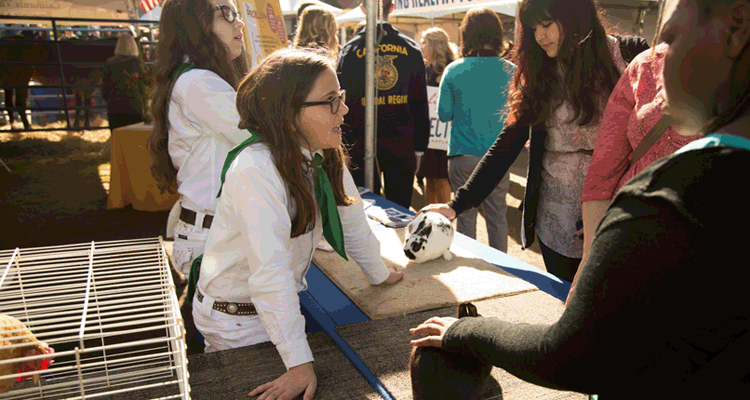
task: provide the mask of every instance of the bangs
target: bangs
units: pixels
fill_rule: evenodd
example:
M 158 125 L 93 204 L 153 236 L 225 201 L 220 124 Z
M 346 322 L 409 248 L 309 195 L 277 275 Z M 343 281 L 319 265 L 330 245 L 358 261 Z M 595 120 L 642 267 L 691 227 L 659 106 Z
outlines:
M 535 25 L 544 21 L 553 21 L 555 20 L 551 15 L 549 11 L 549 2 L 542 0 L 530 0 L 522 2 L 519 12 L 519 19 L 522 25 L 532 27 Z

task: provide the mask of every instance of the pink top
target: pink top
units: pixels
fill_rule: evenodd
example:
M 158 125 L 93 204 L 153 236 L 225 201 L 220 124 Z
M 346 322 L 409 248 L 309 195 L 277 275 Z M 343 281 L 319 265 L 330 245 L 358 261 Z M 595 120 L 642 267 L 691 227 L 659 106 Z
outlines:
M 656 47 L 653 56 L 651 49 L 639 54 L 629 65 L 612 92 L 602 119 L 594 151 L 588 170 L 581 202 L 611 199 L 624 183 L 653 162 L 672 153 L 699 136 L 681 136 L 670 126 L 657 141 L 632 169 L 628 170 L 635 148 L 662 116 L 663 97 L 656 95 L 663 89 L 661 76 L 665 55 L 669 48 L 667 44 L 661 44 Z

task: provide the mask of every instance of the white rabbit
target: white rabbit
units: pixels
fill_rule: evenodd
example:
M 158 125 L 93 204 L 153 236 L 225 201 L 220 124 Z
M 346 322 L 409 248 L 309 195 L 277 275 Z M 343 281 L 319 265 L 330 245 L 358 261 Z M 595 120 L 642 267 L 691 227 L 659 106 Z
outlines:
M 406 228 L 409 235 L 404 244 L 404 252 L 407 257 L 416 262 L 421 263 L 435 259 L 442 256 L 447 260 L 452 260 L 452 255 L 449 250 L 453 240 L 454 234 L 454 230 L 449 220 L 441 214 L 436 212 L 427 212 L 420 214 L 411 221 Z

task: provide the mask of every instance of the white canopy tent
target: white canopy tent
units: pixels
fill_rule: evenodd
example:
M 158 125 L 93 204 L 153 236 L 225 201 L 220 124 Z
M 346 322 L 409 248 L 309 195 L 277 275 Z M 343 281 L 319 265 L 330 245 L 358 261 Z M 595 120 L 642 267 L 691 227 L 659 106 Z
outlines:
M 279 0 L 280 7 L 284 16 L 293 15 L 295 19 L 296 17 L 297 10 L 300 4 L 305 3 L 314 3 L 316 6 L 324 8 L 332 12 L 337 17 L 343 14 L 344 10 L 333 6 L 318 0 Z
M 438 26 L 446 30 L 453 41 L 457 41 L 458 33 L 458 27 L 466 11 L 474 7 L 482 6 L 490 8 L 500 14 L 506 28 L 513 28 L 512 21 L 515 17 L 517 9 L 517 0 L 485 0 L 461 1 L 449 0 L 443 5 L 443 0 L 435 1 L 433 5 L 430 0 L 394 0 L 394 9 L 389 18 L 390 22 L 404 33 L 413 37 L 418 40 L 420 32 L 432 26 Z M 630 34 L 638 34 L 652 41 L 658 17 L 658 0 L 599 0 L 600 6 L 606 11 L 611 28 L 615 33 Z M 342 25 L 355 24 L 365 20 L 365 15 L 359 6 L 337 17 L 337 24 Z M 421 1 L 423 6 L 418 6 Z
M 516 13 L 517 4 L 517 0 L 476 0 L 469 2 L 463 2 L 457 5 L 452 2 L 451 3 L 430 5 L 429 1 L 425 2 L 425 5 L 420 7 L 413 7 L 407 0 L 396 0 L 394 6 L 394 10 L 390 15 L 389 20 L 397 23 L 401 21 L 406 17 L 414 17 L 426 19 L 434 19 L 448 15 L 465 12 L 474 7 L 480 6 L 489 8 L 496 12 L 514 17 Z M 365 20 L 365 16 L 360 7 L 357 7 L 337 18 L 337 24 L 357 23 Z M 401 18 L 398 22 L 396 18 Z
M 414 3 L 409 0 L 407 6 L 407 0 L 394 0 L 394 10 L 390 15 L 388 21 L 403 33 L 417 40 L 420 39 L 421 32 L 433 26 L 442 28 L 447 32 L 452 41 L 456 42 L 458 38 L 458 28 L 466 12 L 473 7 L 487 7 L 500 14 L 506 30 L 512 28 L 517 8 L 517 0 L 482 0 L 464 1 L 457 4 L 452 2 L 441 4 L 443 0 L 435 1 L 434 5 L 430 4 L 430 0 L 418 0 Z M 365 16 L 360 7 L 356 7 L 337 18 L 337 24 L 342 25 L 354 24 L 365 20 Z M 420 1 L 424 2 L 422 7 L 414 7 L 413 4 L 419 4 Z

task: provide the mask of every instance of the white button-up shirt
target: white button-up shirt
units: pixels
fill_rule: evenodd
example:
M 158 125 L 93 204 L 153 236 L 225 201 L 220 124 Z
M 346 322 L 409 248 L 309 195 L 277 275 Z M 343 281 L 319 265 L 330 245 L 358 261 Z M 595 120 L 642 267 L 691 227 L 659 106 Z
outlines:
M 178 190 L 182 197 L 183 207 L 208 214 L 214 214 L 217 202 L 216 196 L 220 185 L 220 174 L 227 152 L 250 136 L 247 130 L 238 128 L 240 118 L 235 104 L 236 92 L 232 86 L 211 70 L 193 69 L 182 74 L 176 81 L 172 91 L 168 112 L 169 124 L 168 151 L 174 165 L 178 170 L 177 176 Z
M 287 369 L 313 360 L 312 353 L 306 339 L 304 318 L 301 313 L 298 294 L 308 287 L 304 278 L 316 247 L 322 235 L 321 217 L 317 205 L 314 205 L 317 215 L 316 224 L 312 231 L 290 239 L 292 222 L 297 210 L 265 144 L 258 143 L 245 148 L 237 157 L 228 170 L 204 253 L 198 285 L 200 291 L 219 301 L 254 303 L 262 323 L 284 362 Z M 370 284 L 380 284 L 388 278 L 389 272 L 380 255 L 380 244 L 367 223 L 364 207 L 348 169 L 343 176 L 347 195 L 360 199 L 352 205 L 338 208 L 341 219 L 347 253 L 360 267 Z M 310 152 L 303 149 L 303 154 L 310 159 Z M 314 187 L 311 167 L 310 188 Z

